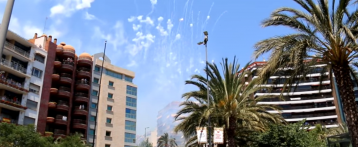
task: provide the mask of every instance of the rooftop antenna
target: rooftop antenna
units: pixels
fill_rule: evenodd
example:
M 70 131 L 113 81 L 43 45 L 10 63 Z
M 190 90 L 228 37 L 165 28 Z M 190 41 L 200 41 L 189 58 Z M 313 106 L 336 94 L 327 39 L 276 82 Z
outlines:
M 45 20 L 43 31 L 43 34 L 45 34 L 45 30 L 48 17 L 46 17 Z

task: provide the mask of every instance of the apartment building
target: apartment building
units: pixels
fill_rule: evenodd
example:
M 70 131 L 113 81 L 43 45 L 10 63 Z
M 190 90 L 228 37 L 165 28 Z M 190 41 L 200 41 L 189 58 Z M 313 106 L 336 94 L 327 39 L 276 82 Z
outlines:
M 93 137 L 96 137 L 94 142 L 96 147 L 122 147 L 120 146 L 129 147 L 136 146 L 136 121 L 137 99 L 137 86 L 132 82 L 135 76 L 134 72 L 121 68 L 111 64 L 111 60 L 106 56 L 104 58 L 104 63 L 102 69 L 103 53 L 98 53 L 93 55 L 93 71 L 92 88 L 90 104 L 90 114 L 88 122 L 89 125 L 88 138 L 89 143 L 93 143 Z M 96 118 L 96 111 L 98 108 L 97 119 Z M 94 122 L 97 121 L 96 128 Z M 101 76 L 101 71 L 102 73 L 102 79 Z
M 34 37 L 28 41 L 41 48 L 44 48 L 47 54 L 45 70 L 40 72 L 43 77 L 44 81 L 42 85 L 41 100 L 39 108 L 39 113 L 37 123 L 37 131 L 47 136 L 59 137 L 63 137 L 72 133 L 81 133 L 86 139 L 87 131 L 89 100 L 91 85 L 89 84 L 92 78 L 91 68 L 93 63 L 92 58 L 89 54 L 84 53 L 79 56 L 75 55 L 75 50 L 72 46 L 62 42 L 57 46 L 57 39 L 52 40 L 52 36 L 43 35 L 39 37 L 35 33 Z M 33 74 L 35 76 L 37 72 L 34 67 Z
M 258 103 L 259 104 L 268 104 L 277 105 L 281 107 L 282 109 L 281 113 L 287 122 L 294 123 L 306 119 L 306 124 L 312 126 L 311 128 L 314 128 L 315 124 L 321 124 L 328 128 L 338 127 L 338 122 L 341 122 L 341 117 L 339 109 L 339 102 L 335 99 L 336 95 L 336 88 L 332 89 L 331 85 L 336 83 L 331 83 L 331 78 L 329 75 L 328 71 L 322 71 L 326 65 L 324 64 L 320 64 L 318 65 L 312 66 L 312 71 L 303 80 L 297 79 L 296 83 L 299 83 L 296 89 L 293 88 L 283 92 L 283 96 L 284 102 L 277 97 L 279 97 L 283 89 L 282 89 L 286 79 L 284 76 L 290 75 L 290 69 L 284 69 L 280 72 L 270 77 L 266 84 L 260 86 L 266 87 L 270 87 L 274 86 L 272 90 L 264 89 L 256 92 L 254 97 L 266 95 L 273 97 Z M 257 69 L 259 69 L 267 63 L 265 62 L 254 62 L 249 66 L 248 70 L 252 70 L 251 75 L 245 75 L 247 82 L 254 78 L 257 78 Z M 276 111 L 268 110 L 268 112 L 273 113 L 280 113 Z M 322 77 L 322 81 L 321 88 L 319 88 L 320 84 L 320 77 Z
M 38 118 L 38 111 L 41 94 L 41 84 L 43 80 L 43 76 L 42 73 L 46 64 L 43 59 L 46 58 L 46 52 L 26 40 L 13 32 L 8 30 L 0 64 L 0 93 L 1 97 L 0 106 L 0 121 L 22 125 L 34 124 L 35 126 Z
M 158 138 L 166 133 L 168 133 L 169 137 L 171 138 L 175 138 L 176 142 L 177 143 L 179 147 L 183 147 L 185 144 L 185 140 L 181 132 L 175 133 L 174 130 L 175 126 L 179 124 L 179 122 L 177 121 L 175 121 L 174 117 L 175 117 L 177 112 L 180 110 L 180 106 L 181 102 L 175 101 L 170 103 L 158 112 L 157 123 L 157 132 Z

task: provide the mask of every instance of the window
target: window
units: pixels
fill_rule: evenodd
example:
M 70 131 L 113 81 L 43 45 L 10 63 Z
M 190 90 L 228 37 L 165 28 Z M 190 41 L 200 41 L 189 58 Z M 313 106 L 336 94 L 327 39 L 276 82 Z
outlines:
M 89 131 L 89 135 L 94 135 L 94 129 L 90 129 Z
M 110 147 L 110 145 L 108 144 L 106 144 L 105 147 Z
M 137 89 L 138 88 L 127 85 L 127 88 L 126 93 L 132 95 L 137 96 Z
M 97 83 L 98 84 L 99 83 L 99 79 L 98 78 L 94 78 L 93 81 L 93 83 Z
M 108 94 L 108 98 L 113 98 L 113 94 L 109 93 Z
M 125 76 L 125 81 L 130 82 L 132 83 L 133 79 L 132 77 Z
M 136 138 L 135 134 L 129 133 L 125 133 L 125 142 L 130 143 L 135 143 L 135 138 Z
M 126 108 L 126 118 L 129 118 L 136 119 L 136 110 L 134 110 Z
M 35 124 L 35 119 L 30 117 L 25 116 L 24 119 L 24 120 L 23 124 L 26 125 Z
M 33 110 L 37 111 L 37 107 L 38 103 L 34 101 L 28 99 L 26 105 L 27 108 Z
M 107 109 L 108 111 L 112 111 L 112 109 L 113 107 L 109 105 L 107 105 Z
M 32 71 L 32 75 L 36 77 L 41 78 L 42 77 L 42 73 L 43 71 L 39 69 L 35 68 L 33 68 Z
M 125 122 L 125 129 L 127 130 L 136 131 L 136 122 L 131 121 L 127 120 Z
M 128 97 L 127 95 L 126 100 L 126 104 L 127 106 L 136 107 L 137 105 L 137 100 L 134 98 Z
M 39 94 L 40 88 L 41 87 L 32 83 L 30 83 L 29 90 L 31 92 L 37 94 Z
M 113 86 L 112 87 L 114 86 L 114 82 L 110 81 L 109 82 L 109 86 Z
M 45 59 L 45 57 L 43 55 L 39 54 L 35 54 L 35 56 L 34 60 L 39 62 L 44 63 Z
M 117 73 L 109 70 L 106 70 L 105 74 L 106 72 L 106 74 L 115 78 L 122 79 L 122 74 Z
M 91 108 L 96 109 L 97 109 L 97 103 L 91 103 Z
M 94 71 L 99 71 L 97 72 L 101 71 L 101 67 L 97 66 L 95 66 Z
M 111 132 L 110 131 L 106 131 L 106 136 L 111 136 Z
M 111 118 L 107 118 L 106 121 L 106 123 L 111 124 L 112 119 Z
M 92 94 L 90 95 L 97 96 L 98 96 L 98 91 L 96 90 L 92 90 Z
M 96 120 L 95 116 L 90 116 L 90 121 L 96 121 Z

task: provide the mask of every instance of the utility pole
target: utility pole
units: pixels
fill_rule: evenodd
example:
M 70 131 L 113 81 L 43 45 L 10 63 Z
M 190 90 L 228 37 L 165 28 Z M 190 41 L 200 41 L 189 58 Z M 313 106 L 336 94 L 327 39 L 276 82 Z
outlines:
M 201 44 L 205 45 L 206 59 L 206 70 L 207 78 L 206 76 L 207 84 L 206 82 L 207 86 L 207 102 L 208 100 L 207 104 L 209 109 L 210 105 L 209 90 L 210 90 L 209 87 L 208 72 L 209 72 L 208 65 L 208 51 L 207 47 L 208 37 L 208 32 L 206 31 L 202 32 L 204 33 L 205 37 L 203 42 L 199 42 L 198 45 L 203 45 Z M 212 147 L 211 136 L 211 126 L 210 115 L 208 118 L 208 136 L 209 134 L 208 139 L 208 141 L 209 147 Z
M 94 147 L 95 143 L 96 129 L 97 123 L 98 119 L 97 121 L 98 109 L 100 96 L 101 90 L 102 74 L 103 74 L 104 66 L 106 51 L 106 46 L 107 42 L 106 40 L 104 46 L 103 59 L 101 67 L 100 77 L 99 86 L 98 95 L 98 99 L 95 118 L 94 132 L 92 140 L 92 147 Z
M 146 133 L 146 129 L 150 127 L 146 127 L 145 130 L 145 137 L 146 147 L 148 146 L 148 142 L 147 138 L 146 134 L 147 135 Z
M 2 21 L 0 28 L 0 55 L 1 55 L 3 51 L 6 38 L 9 24 L 10 22 L 12 11 L 15 0 L 7 0 L 7 2 L 4 13 Z M 0 61 L 1 59 L 2 56 L 0 56 Z

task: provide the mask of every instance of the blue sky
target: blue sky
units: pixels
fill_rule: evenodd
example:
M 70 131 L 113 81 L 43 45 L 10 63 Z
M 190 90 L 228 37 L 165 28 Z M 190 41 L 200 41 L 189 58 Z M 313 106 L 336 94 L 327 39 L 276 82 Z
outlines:
M 45 34 L 51 35 L 60 42 L 65 42 L 75 47 L 77 55 L 86 51 L 91 54 L 103 51 L 104 40 L 108 40 L 107 53 L 113 64 L 136 72 L 134 83 L 138 85 L 138 96 L 137 135 L 144 134 L 144 128 L 149 126 L 151 131 L 156 125 L 157 112 L 171 102 L 181 100 L 181 94 L 194 88 L 184 85 L 184 81 L 194 73 L 202 74 L 205 61 L 205 51 L 203 46 L 197 46 L 196 43 L 203 40 L 203 31 L 207 30 L 209 34 L 209 61 L 217 63 L 224 57 L 232 58 L 236 55 L 240 63 L 244 64 L 252 59 L 253 46 L 256 42 L 269 37 L 288 33 L 290 30 L 276 27 L 270 28 L 262 28 L 259 23 L 269 16 L 273 10 L 283 6 L 298 7 L 293 1 L 285 0 L 276 0 L 272 1 L 260 0 L 232 1 L 214 0 L 102 0 L 16 0 L 9 29 L 28 39 L 33 37 L 34 33 L 42 34 L 46 17 L 48 17 Z M 0 14 L 1 18 L 4 11 L 6 0 L 0 0 Z

